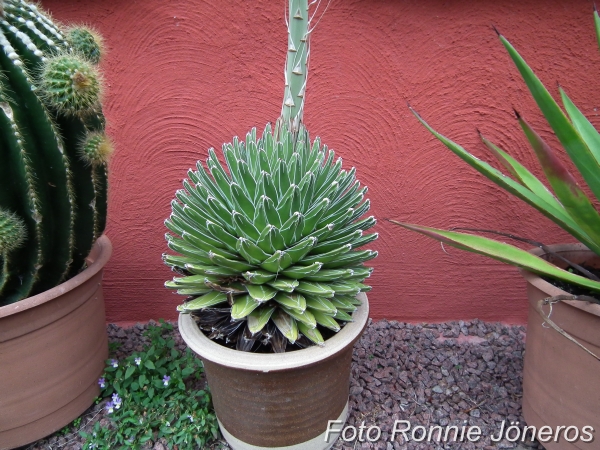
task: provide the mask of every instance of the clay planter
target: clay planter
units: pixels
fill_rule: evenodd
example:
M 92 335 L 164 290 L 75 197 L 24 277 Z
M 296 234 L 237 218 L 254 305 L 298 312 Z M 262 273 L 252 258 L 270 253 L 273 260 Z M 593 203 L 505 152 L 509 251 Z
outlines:
M 96 243 L 88 259 L 89 267 L 78 275 L 54 288 L 16 303 L 0 308 L 0 449 L 10 449 L 33 442 L 62 428 L 76 418 L 90 406 L 99 393 L 98 378 L 102 374 L 108 353 L 108 347 L 105 320 L 104 302 L 101 288 L 102 270 L 111 255 L 112 247 L 108 237 L 102 236 Z
M 341 420 L 333 428 L 340 430 L 347 417 L 350 373 L 353 345 L 359 338 L 367 323 L 369 306 L 366 295 L 362 293 L 358 297 L 364 302 L 353 314 L 354 322 L 349 323 L 327 341 L 324 347 L 314 347 L 282 354 L 259 354 L 242 352 L 226 348 L 210 340 L 200 331 L 191 315 L 182 313 L 179 317 L 179 331 L 187 344 L 203 361 L 215 409 L 222 433 L 231 447 L 236 450 L 247 449 L 286 449 L 323 450 L 331 447 L 340 434 L 331 434 L 327 443 L 324 436 L 330 420 Z
M 553 329 L 542 326 L 543 320 L 535 308 L 540 299 L 567 293 L 529 272 L 521 271 L 528 283 L 529 310 L 523 380 L 523 415 L 528 425 L 538 428 L 546 425 L 552 427 L 553 435 L 559 426 L 575 426 L 581 431 L 584 426 L 593 426 L 595 435 L 600 429 L 600 392 L 598 386 L 600 363 L 580 348 Z M 564 301 L 554 304 L 551 319 L 560 327 L 595 354 L 600 355 L 600 306 L 579 301 Z M 576 263 L 585 263 L 594 267 L 600 267 L 600 258 L 581 244 L 549 246 L 553 251 Z M 585 443 L 579 439 L 569 444 L 561 433 L 559 442 L 552 440 L 542 443 L 547 450 L 586 449 L 598 448 L 598 442 Z M 566 266 L 550 256 L 547 260 L 560 266 Z M 546 253 L 538 249 L 531 252 L 541 257 Z M 575 431 L 571 430 L 568 435 L 571 440 L 574 436 Z M 545 306 L 544 310 L 547 314 L 550 308 Z

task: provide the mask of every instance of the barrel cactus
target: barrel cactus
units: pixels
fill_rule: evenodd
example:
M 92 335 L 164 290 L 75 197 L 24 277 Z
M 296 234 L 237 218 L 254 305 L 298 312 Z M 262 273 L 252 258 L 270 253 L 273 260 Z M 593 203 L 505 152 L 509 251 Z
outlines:
M 309 13 L 307 0 L 290 0 L 289 33 L 285 91 L 281 116 L 273 130 L 268 123 L 259 139 L 255 128 L 251 130 L 243 142 L 237 138 L 222 147 L 225 164 L 221 164 L 214 150 L 210 148 L 205 167 L 198 161 L 196 170 L 191 169 L 172 203 L 172 213 L 165 223 L 170 232 L 166 236 L 169 248 L 178 254 L 164 254 L 164 260 L 178 275 L 165 284 L 188 298 L 178 309 L 182 312 L 194 314 L 200 327 L 208 332 L 210 339 L 220 339 L 240 350 L 255 350 L 262 344 L 276 353 L 292 348 L 325 343 L 323 330 L 338 331 L 343 323 L 352 320 L 352 313 L 360 303 L 356 294 L 371 289 L 363 283 L 373 270 L 363 266 L 363 262 L 375 258 L 377 251 L 358 249 L 376 239 L 377 233 L 363 234 L 376 223 L 374 217 L 363 217 L 369 208 L 366 190 L 355 178 L 355 169 L 342 170 L 342 160 L 317 139 L 312 142 L 302 122 L 309 42 Z
M 0 218 L 0 307 L 46 290 L 77 274 L 85 265 L 85 260 L 96 238 L 102 234 L 106 223 L 107 195 L 107 159 L 112 149 L 109 138 L 104 133 L 105 123 L 101 107 L 101 79 L 97 66 L 102 49 L 101 42 L 95 33 L 84 27 L 66 29 L 55 23 L 39 8 L 22 0 L 5 0 L 0 3 L 0 67 Z

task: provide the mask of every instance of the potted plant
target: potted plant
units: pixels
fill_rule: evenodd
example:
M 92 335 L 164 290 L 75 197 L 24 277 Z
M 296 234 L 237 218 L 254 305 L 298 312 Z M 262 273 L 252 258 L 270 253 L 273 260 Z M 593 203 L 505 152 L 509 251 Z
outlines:
M 378 253 L 368 250 L 355 250 L 374 240 L 378 234 L 362 234 L 376 223 L 373 217 L 361 218 L 369 208 L 369 200 L 363 200 L 366 190 L 355 178 L 355 169 L 342 170 L 342 162 L 317 139 L 312 142 L 302 120 L 307 75 L 311 14 L 307 0 L 289 0 L 288 45 L 282 113 L 273 130 L 268 124 L 260 138 L 253 128 L 243 141 L 236 138 L 223 146 L 224 165 L 210 148 L 206 168 L 199 162 L 172 203 L 172 214 L 166 222 L 168 247 L 178 254 L 164 255 L 164 260 L 178 275 L 165 284 L 188 298 L 180 307 L 179 328 L 184 340 L 203 360 L 216 412 L 223 434 L 234 448 L 266 448 L 308 445 L 312 448 L 329 448 L 335 440 L 335 433 L 327 433 L 328 421 L 336 421 L 337 430 L 346 419 L 352 347 L 366 325 L 369 312 L 365 292 L 371 288 L 362 283 L 372 270 L 362 265 Z
M 550 246 L 502 233 L 492 232 L 507 238 L 520 240 L 539 247 L 529 252 L 508 244 L 469 233 L 442 230 L 392 221 L 408 229 L 416 231 L 455 247 L 484 255 L 520 267 L 528 283 L 529 313 L 523 384 L 523 414 L 528 424 L 535 426 L 538 432 L 545 426 L 554 431 L 538 438 L 549 449 L 581 448 L 587 436 L 582 436 L 585 427 L 600 428 L 600 396 L 595 390 L 600 350 L 600 216 L 595 205 L 550 147 L 515 110 L 517 119 L 539 160 L 552 191 L 516 160 L 482 136 L 483 142 L 505 168 L 509 176 L 480 160 L 452 141 L 435 131 L 411 108 L 422 124 L 453 152 L 495 183 L 528 203 L 576 238 L 580 244 Z M 559 89 L 566 115 L 519 54 L 503 36 L 498 35 L 555 134 L 596 200 L 600 200 L 600 135 L 569 98 L 563 89 Z M 594 12 L 596 30 L 600 41 L 600 17 Z M 489 230 L 465 230 L 485 232 Z
M 13 448 L 32 442 L 63 427 L 89 407 L 100 390 L 96 382 L 103 369 L 108 350 L 103 299 L 100 285 L 103 268 L 111 253 L 111 242 L 102 235 L 106 221 L 107 159 L 112 147 L 104 132 L 105 125 L 100 104 L 101 81 L 97 66 L 101 51 L 99 36 L 85 27 L 65 28 L 55 23 L 35 5 L 16 0 L 4 0 L 1 4 L 0 43 L 0 130 L 0 368 L 0 449 Z

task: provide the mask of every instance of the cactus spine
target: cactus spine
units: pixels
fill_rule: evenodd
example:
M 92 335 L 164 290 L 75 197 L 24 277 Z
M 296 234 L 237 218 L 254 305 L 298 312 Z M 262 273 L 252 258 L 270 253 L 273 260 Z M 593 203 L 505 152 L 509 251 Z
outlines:
M 104 136 L 104 120 L 100 104 L 100 77 L 96 68 L 97 59 L 87 57 L 91 43 L 85 39 L 89 48 L 81 48 L 80 42 L 70 42 L 68 37 L 86 35 L 72 31 L 67 35 L 34 5 L 21 0 L 3 0 L 0 21 L 0 68 L 5 75 L 0 81 L 0 217 L 16 217 L 22 225 L 21 239 L 15 237 L 7 227 L 0 224 L 0 241 L 13 241 L 12 245 L 0 247 L 2 274 L 0 280 L 0 307 L 51 288 L 80 271 L 95 239 L 102 233 L 106 219 L 106 155 L 111 152 L 105 148 L 101 152 L 102 158 L 83 159 L 80 154 L 89 152 L 84 146 L 91 136 Z

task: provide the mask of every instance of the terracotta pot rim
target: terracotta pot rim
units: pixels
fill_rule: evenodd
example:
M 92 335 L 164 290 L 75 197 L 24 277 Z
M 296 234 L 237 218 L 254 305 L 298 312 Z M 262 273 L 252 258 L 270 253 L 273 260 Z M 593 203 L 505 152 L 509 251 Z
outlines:
M 112 243 L 106 235 L 103 235 L 96 240 L 92 254 L 95 252 L 95 257 L 85 270 L 68 280 L 53 288 L 35 295 L 6 306 L 0 307 L 0 318 L 7 317 L 33 308 L 54 299 L 84 283 L 87 280 L 91 278 L 103 269 L 112 254 Z
M 179 314 L 179 331 L 187 345 L 202 358 L 218 364 L 237 369 L 261 372 L 270 372 L 288 370 L 308 366 L 327 359 L 359 338 L 367 323 L 369 310 L 368 298 L 364 293 L 360 293 L 358 297 L 362 300 L 362 304 L 353 314 L 354 321 L 348 323 L 337 333 L 325 342 L 323 347 L 313 346 L 305 349 L 279 354 L 262 354 L 243 352 L 227 348 L 210 340 L 201 332 L 190 314 Z
M 518 269 L 526 281 L 541 291 L 551 296 L 564 295 L 569 293 L 542 279 L 539 275 L 521 268 Z M 579 243 L 571 244 L 557 244 L 546 246 L 555 253 L 567 252 L 579 252 L 592 255 L 595 254 L 583 244 Z M 588 302 L 567 300 L 561 302 L 595 315 L 600 316 L 600 305 Z M 547 254 L 543 249 L 537 247 L 528 251 L 538 257 Z

